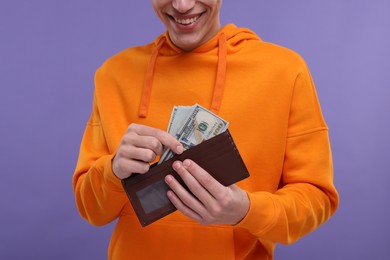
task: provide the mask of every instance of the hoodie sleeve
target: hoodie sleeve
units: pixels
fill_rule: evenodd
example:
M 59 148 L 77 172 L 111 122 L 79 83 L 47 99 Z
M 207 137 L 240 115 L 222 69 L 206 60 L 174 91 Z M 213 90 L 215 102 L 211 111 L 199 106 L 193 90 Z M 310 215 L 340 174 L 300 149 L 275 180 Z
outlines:
M 251 205 L 246 217 L 236 226 L 247 229 L 251 233 L 259 238 L 274 241 L 285 244 L 289 244 L 296 241 L 303 236 L 314 230 L 328 219 L 335 211 L 338 205 L 339 198 L 333 183 L 333 171 L 332 158 L 328 133 L 328 129 L 322 115 L 315 89 L 309 72 L 303 61 L 302 69 L 297 75 L 291 100 L 288 127 L 282 176 L 280 187 L 275 193 L 261 191 L 248 193 Z
M 97 103 L 96 95 L 95 95 L 92 114 L 89 120 L 81 143 L 78 161 L 73 178 L 73 187 L 77 206 L 80 214 L 90 223 L 96 225 L 104 225 L 112 221 L 118 217 L 127 200 L 127 198 L 123 190 L 120 179 L 115 176 L 112 170 L 112 160 L 115 154 L 110 154 L 105 138 L 103 129 L 101 123 Z

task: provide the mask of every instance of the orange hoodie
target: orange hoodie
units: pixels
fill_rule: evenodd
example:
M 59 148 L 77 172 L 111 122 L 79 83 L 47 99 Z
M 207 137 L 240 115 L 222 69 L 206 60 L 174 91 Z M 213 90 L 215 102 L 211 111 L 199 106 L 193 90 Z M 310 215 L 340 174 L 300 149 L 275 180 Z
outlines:
M 293 51 L 262 41 L 248 29 L 237 28 L 231 24 L 226 26 L 210 41 L 190 52 L 185 52 L 175 47 L 170 41 L 166 33 L 157 38 L 155 42 L 141 47 L 129 48 L 110 58 L 96 72 L 93 110 L 81 144 L 79 158 L 73 180 L 73 184 L 78 210 L 85 219 L 95 225 L 103 225 L 118 219 L 109 247 L 109 259 L 272 259 L 275 243 L 292 243 L 304 235 L 314 230 L 333 214 L 338 204 L 338 195 L 333 184 L 332 160 L 327 127 L 322 115 L 311 76 L 303 59 Z M 166 130 L 173 105 L 192 105 L 196 103 L 208 107 L 229 122 L 229 128 L 251 176 L 237 185 L 247 191 L 250 199 L 250 209 L 245 218 L 235 226 L 216 225 L 212 226 L 201 226 L 177 211 L 144 228 L 140 225 L 118 178 L 113 174 L 111 161 L 129 124 L 134 123 L 143 124 Z

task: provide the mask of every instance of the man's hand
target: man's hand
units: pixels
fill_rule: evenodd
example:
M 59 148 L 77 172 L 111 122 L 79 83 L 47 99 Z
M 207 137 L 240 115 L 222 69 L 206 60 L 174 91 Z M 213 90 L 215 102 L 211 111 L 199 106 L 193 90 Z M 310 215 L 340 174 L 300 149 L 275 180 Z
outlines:
M 137 124 L 130 124 L 126 133 L 122 139 L 119 147 L 113 160 L 113 171 L 116 176 L 121 179 L 127 178 L 133 173 L 146 173 L 150 167 L 149 163 L 154 161 L 157 155 L 161 155 L 163 151 L 163 146 L 166 146 L 178 154 L 183 153 L 183 147 L 179 141 L 165 131 L 159 129 Z
M 172 190 L 167 193 L 168 197 L 178 210 L 187 216 L 204 225 L 215 224 L 227 224 L 234 225 L 241 221 L 245 216 L 249 209 L 249 199 L 245 191 L 234 185 L 227 187 L 224 186 L 217 181 L 208 173 L 193 161 L 187 159 L 183 162 L 177 161 L 173 162 L 173 168 L 183 180 L 191 191 L 196 197 L 190 193 L 171 175 L 166 176 L 165 180 Z

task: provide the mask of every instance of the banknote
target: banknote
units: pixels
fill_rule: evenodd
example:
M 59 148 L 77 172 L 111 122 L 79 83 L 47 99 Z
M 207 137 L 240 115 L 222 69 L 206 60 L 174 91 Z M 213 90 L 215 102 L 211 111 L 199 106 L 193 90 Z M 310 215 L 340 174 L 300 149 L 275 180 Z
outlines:
M 171 134 L 171 135 L 176 136 L 176 134 L 180 129 L 181 128 L 183 123 L 191 112 L 193 108 L 193 106 L 174 106 L 171 116 L 167 131 Z
M 175 106 L 172 112 L 170 122 L 168 128 L 168 132 L 181 142 L 185 150 L 190 148 L 223 132 L 228 128 L 228 122 L 200 105 L 196 104 L 193 106 L 188 107 L 184 106 Z M 160 163 L 169 159 L 175 154 L 169 149 L 165 149 L 162 156 L 160 158 L 159 163 Z

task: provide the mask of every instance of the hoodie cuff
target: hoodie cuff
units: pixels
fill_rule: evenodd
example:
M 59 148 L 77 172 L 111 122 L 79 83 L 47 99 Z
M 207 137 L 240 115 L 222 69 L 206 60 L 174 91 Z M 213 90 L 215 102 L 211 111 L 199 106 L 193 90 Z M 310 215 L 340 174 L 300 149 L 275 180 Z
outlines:
M 123 187 L 122 184 L 121 179 L 117 177 L 114 173 L 112 169 L 112 162 L 115 155 L 116 154 L 114 154 L 106 156 L 102 162 L 103 170 L 103 180 L 109 189 L 117 191 L 123 191 Z
M 249 232 L 256 236 L 260 236 L 260 235 L 265 233 L 275 225 L 277 217 L 277 208 L 271 194 L 266 192 L 258 192 L 254 193 L 247 193 L 250 201 L 250 207 L 248 212 L 244 219 L 235 226 L 236 227 L 247 229 Z

